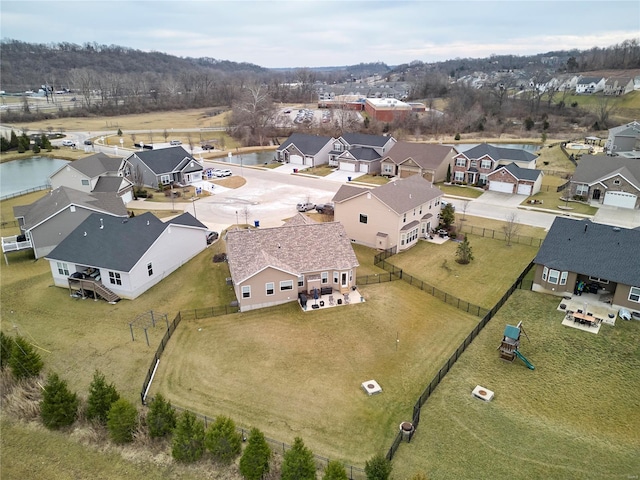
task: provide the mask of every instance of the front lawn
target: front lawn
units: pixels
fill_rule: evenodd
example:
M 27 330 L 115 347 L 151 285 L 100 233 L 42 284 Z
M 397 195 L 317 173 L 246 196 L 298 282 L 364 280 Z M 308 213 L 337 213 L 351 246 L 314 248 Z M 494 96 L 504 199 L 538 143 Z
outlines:
M 446 185 L 443 183 L 438 183 L 436 186 L 442 190 L 445 195 L 450 195 L 459 197 L 474 198 L 478 198 L 485 192 L 478 188 L 474 188 L 470 187 L 455 185 Z

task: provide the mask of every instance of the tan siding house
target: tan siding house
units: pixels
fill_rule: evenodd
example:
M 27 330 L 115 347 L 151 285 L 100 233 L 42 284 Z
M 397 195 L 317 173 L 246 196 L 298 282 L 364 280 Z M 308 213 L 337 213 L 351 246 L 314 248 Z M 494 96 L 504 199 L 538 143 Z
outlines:
M 406 142 L 401 141 L 396 143 L 382 160 L 381 165 L 381 174 L 390 177 L 396 176 L 404 178 L 414 175 L 420 175 L 427 180 L 434 183 L 445 181 L 447 169 L 449 165 L 453 166 L 454 161 L 454 157 L 457 153 L 454 148 L 440 145 Z

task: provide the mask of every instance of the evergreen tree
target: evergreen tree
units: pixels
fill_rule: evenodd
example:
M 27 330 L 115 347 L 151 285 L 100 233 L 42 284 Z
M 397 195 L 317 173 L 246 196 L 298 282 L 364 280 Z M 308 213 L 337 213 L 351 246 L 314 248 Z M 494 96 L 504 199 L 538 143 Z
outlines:
M 158 394 L 152 401 L 149 406 L 149 411 L 147 415 L 147 423 L 149 430 L 149 434 L 151 438 L 159 438 L 171 433 L 176 428 L 176 413 L 170 402 L 167 402 L 161 394 Z
M 9 361 L 9 365 L 14 375 L 18 379 L 22 379 L 35 377 L 39 375 L 43 365 L 43 363 L 39 355 L 29 343 L 22 337 L 19 336 L 14 339 L 14 343 L 12 349 Z
M 138 419 L 138 413 L 136 408 L 132 403 L 122 397 L 113 403 L 108 413 L 107 428 L 112 441 L 119 444 L 131 442 L 133 439 L 133 434 L 136 428 Z
M 121 397 L 113 384 L 107 384 L 105 377 L 102 373 L 97 370 L 94 373 L 93 379 L 89 389 L 89 393 L 87 411 L 86 415 L 89 420 L 96 420 L 103 424 L 107 423 L 109 412 L 113 403 Z
M 344 467 L 341 462 L 333 460 L 335 461 L 330 461 L 324 471 L 323 480 L 348 480 L 348 476 Z
M 46 151 L 50 151 L 52 150 L 52 146 L 49 139 L 45 133 L 43 133 L 40 140 L 41 148 L 48 150 Z
M 0 136 L 0 151 L 4 152 L 9 150 L 10 146 L 9 142 L 4 136 Z
M 461 264 L 466 264 L 470 263 L 473 259 L 472 249 L 470 245 L 466 234 L 463 242 L 458 245 L 456 252 L 457 262 Z
M 19 150 L 23 148 L 23 152 L 30 149 L 30 138 L 25 134 L 27 133 L 23 133 L 18 139 L 18 144 Z
M 172 441 L 172 455 L 175 460 L 183 462 L 193 462 L 198 460 L 202 457 L 204 450 L 205 431 L 203 422 L 197 419 L 195 415 L 188 411 L 184 411 L 178 418 Z
M 451 182 L 451 164 L 448 164 L 447 168 L 446 177 L 446 182 L 449 183 Z
M 283 457 L 283 461 L 281 469 L 281 480 L 316 480 L 316 469 L 312 451 L 306 447 L 300 437 L 296 437 L 292 448 L 285 453 Z
M 51 429 L 56 429 L 71 425 L 76 419 L 79 401 L 76 394 L 71 392 L 68 388 L 67 383 L 59 378 L 56 373 L 49 375 L 47 383 L 44 388 L 43 397 L 40 404 L 41 414 L 42 419 L 45 426 Z
M 444 226 L 446 228 L 450 227 L 454 223 L 455 219 L 455 215 L 453 206 L 449 203 L 443 207 L 440 213 L 440 221 Z
M 365 473 L 368 480 L 388 480 L 390 476 L 392 468 L 392 465 L 390 461 L 386 459 L 383 455 L 377 454 L 365 463 Z
M 256 428 L 253 428 L 250 433 L 247 446 L 240 460 L 239 468 L 241 473 L 246 480 L 260 480 L 263 476 L 269 472 L 269 464 L 271 457 L 271 451 L 262 432 Z
M 224 416 L 219 416 L 209 427 L 206 432 L 205 443 L 206 448 L 213 456 L 216 461 L 225 464 L 230 464 L 241 452 L 242 436 L 237 432 L 235 424 L 232 419 Z
M 16 134 L 12 129 L 11 131 L 9 144 L 10 148 L 16 148 L 20 145 L 19 144 L 18 138 Z
M 4 369 L 5 367 L 9 365 L 9 360 L 12 354 L 13 342 L 12 338 L 4 334 L 4 332 L 0 331 L 0 369 Z

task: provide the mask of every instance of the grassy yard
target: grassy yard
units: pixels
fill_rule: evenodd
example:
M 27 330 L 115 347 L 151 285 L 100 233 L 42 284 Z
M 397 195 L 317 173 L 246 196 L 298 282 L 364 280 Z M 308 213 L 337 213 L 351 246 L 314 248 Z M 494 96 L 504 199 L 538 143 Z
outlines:
M 507 223 L 506 221 L 485 218 L 468 215 L 463 216 L 461 212 L 456 213 L 456 225 L 462 225 L 462 232 L 471 232 L 471 229 L 480 229 L 493 230 L 502 234 L 504 233 L 503 228 Z M 530 237 L 538 239 L 545 239 L 547 231 L 543 228 L 520 224 L 518 228 L 518 235 L 525 237 Z
M 536 161 L 536 169 L 550 170 L 569 175 L 575 171 L 575 166 L 567 157 L 558 144 L 553 146 L 539 149 L 539 155 Z
M 184 322 L 176 332 L 163 356 L 151 390 L 151 395 L 161 392 L 175 404 L 212 416 L 222 414 L 229 415 L 240 425 L 260 428 L 268 437 L 289 443 L 298 435 L 317 454 L 343 460 L 361 467 L 375 452 L 386 452 L 401 421 L 406 420 L 412 404 L 430 379 L 479 319 L 441 302 L 401 281 L 387 283 L 359 288 L 367 301 L 329 309 L 303 312 L 297 303 L 215 318 Z M 368 397 L 361 388 L 361 382 L 376 379 L 384 390 L 382 394 Z
M 324 177 L 331 173 L 335 170 L 335 167 L 330 167 L 327 165 L 317 166 L 319 167 L 308 168 L 301 171 L 302 174 L 306 174 Z M 275 167 L 283 165 L 276 162 Z
M 618 320 L 614 328 L 604 324 L 597 335 L 561 326 L 562 313 L 556 311 L 559 299 L 526 291 L 517 291 L 461 357 L 422 409 L 420 425 L 411 443 L 401 445 L 394 460 L 394 478 L 409 478 L 417 472 L 424 472 L 429 479 L 473 478 L 509 479 L 518 478 L 561 480 L 568 479 L 636 478 L 640 473 L 640 414 L 640 349 L 640 330 L 637 323 Z M 512 364 L 499 359 L 497 350 L 506 324 L 514 325 L 521 320 L 531 341 L 523 339 L 520 350 L 537 368 L 529 371 L 519 359 Z M 494 400 L 488 404 L 472 397 L 471 392 L 477 384 L 496 392 Z
M 407 273 L 416 277 L 433 286 L 473 304 L 489 309 L 493 307 L 537 253 L 538 247 L 515 244 L 507 247 L 504 241 L 495 240 L 474 235 L 469 235 L 469 241 L 472 248 L 474 259 L 470 264 L 462 265 L 456 262 L 455 252 L 459 244 L 453 241 L 448 241 L 441 245 L 421 241 L 414 247 L 407 251 L 391 257 L 387 261 L 401 268 Z
M 354 179 L 355 182 L 362 183 L 377 185 L 384 185 L 389 182 L 389 178 L 379 175 L 375 175 L 365 174 L 367 175 L 360 176 Z
M 470 198 L 470 199 L 477 198 L 483 194 L 483 190 L 456 185 L 446 185 L 442 183 L 435 185 L 442 190 L 445 195 L 449 195 Z

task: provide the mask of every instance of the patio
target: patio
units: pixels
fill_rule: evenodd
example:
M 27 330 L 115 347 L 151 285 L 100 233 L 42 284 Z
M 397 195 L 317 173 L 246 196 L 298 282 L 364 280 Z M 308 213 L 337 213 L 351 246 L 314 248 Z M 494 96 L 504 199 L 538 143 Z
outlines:
M 606 300 L 610 300 L 609 296 L 587 293 L 580 295 L 575 295 L 564 297 L 557 309 L 565 314 L 562 325 L 597 334 L 602 323 L 614 326 L 618 311 L 612 307 Z
M 334 291 L 330 294 L 321 295 L 319 289 L 317 299 L 312 295 L 306 296 L 306 305 L 304 307 L 299 297 L 298 301 L 303 311 L 310 311 L 348 305 L 352 304 L 365 302 L 365 298 L 360 293 L 357 289 L 353 289 L 348 292 L 350 293 L 341 294 L 337 291 Z

